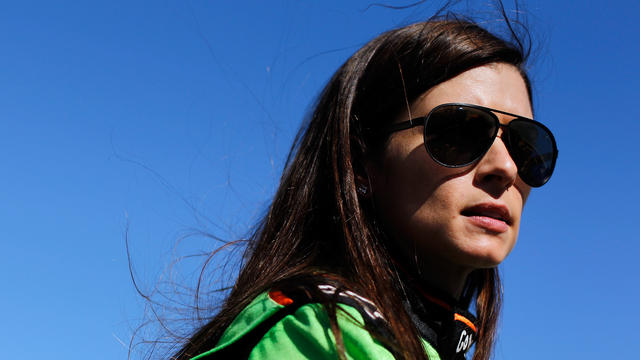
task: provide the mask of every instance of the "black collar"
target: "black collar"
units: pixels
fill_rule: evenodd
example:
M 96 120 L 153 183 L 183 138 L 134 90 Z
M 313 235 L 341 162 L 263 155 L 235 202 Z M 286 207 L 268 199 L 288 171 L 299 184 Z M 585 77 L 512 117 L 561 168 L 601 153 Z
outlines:
M 421 336 L 434 346 L 443 360 L 462 360 L 477 338 L 478 323 L 476 317 L 468 311 L 467 307 L 463 306 L 450 296 L 419 282 L 407 273 L 402 273 L 401 290 L 403 294 L 403 305 Z

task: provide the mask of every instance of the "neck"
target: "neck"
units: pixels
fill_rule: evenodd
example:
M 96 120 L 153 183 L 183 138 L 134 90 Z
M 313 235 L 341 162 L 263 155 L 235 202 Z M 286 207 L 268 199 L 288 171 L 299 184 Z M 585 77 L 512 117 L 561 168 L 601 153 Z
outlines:
M 459 301 L 464 289 L 469 275 L 474 269 L 467 266 L 461 266 L 436 256 L 416 255 L 416 250 L 408 251 L 407 249 L 397 248 L 392 254 L 393 261 L 397 267 L 417 280 L 424 283 L 429 287 L 436 290 L 441 293 L 445 294 L 454 300 Z
M 413 264 L 412 272 L 421 278 L 419 280 L 424 282 L 429 286 L 447 295 L 456 300 L 460 300 L 463 291 L 468 277 L 472 270 L 468 268 L 441 262 L 436 259 L 430 259 L 427 261 L 421 261 L 417 264 Z

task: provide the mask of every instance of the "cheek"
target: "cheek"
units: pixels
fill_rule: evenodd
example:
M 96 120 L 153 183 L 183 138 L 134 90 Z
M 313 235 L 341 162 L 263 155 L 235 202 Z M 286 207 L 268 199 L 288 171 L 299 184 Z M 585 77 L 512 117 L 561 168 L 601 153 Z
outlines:
M 516 191 L 520 194 L 520 195 L 522 206 L 526 203 L 526 199 L 527 200 L 532 188 L 521 180 L 519 176 L 518 177 L 514 186 Z
M 482 244 L 475 241 L 469 241 L 471 238 L 467 232 L 466 227 L 460 216 L 460 209 L 464 202 L 469 189 L 464 187 L 465 177 L 461 176 L 444 182 L 417 201 L 411 201 L 411 207 L 397 202 L 394 211 L 386 213 L 388 223 L 387 230 L 405 255 L 413 257 L 416 251 L 420 254 L 421 261 L 435 261 L 440 264 L 443 260 L 449 263 L 473 263 L 473 261 L 465 260 L 467 256 L 473 258 L 478 251 L 477 246 Z
M 531 191 L 531 187 L 527 185 L 518 178 L 515 185 L 514 185 L 510 194 L 510 207 L 512 211 L 517 212 L 514 216 L 516 217 L 517 222 L 516 224 L 517 226 L 515 230 L 518 231 L 520 225 L 525 204 Z
M 384 212 L 385 217 L 397 217 L 404 218 L 411 217 L 429 198 L 437 188 L 441 175 L 439 171 L 441 167 L 431 160 L 420 142 L 419 146 L 415 146 L 410 149 L 404 147 L 389 150 L 381 167 L 376 173 L 373 184 L 374 194 Z
M 378 210 L 378 214 L 390 235 L 406 242 L 421 242 L 430 237 L 444 237 L 449 231 L 445 225 L 455 217 L 455 205 L 464 192 L 461 183 L 465 180 L 460 178 L 462 170 L 445 168 L 435 163 L 426 153 L 423 146 L 421 146 L 403 157 L 393 159 L 388 157 L 382 172 L 378 171 L 374 187 L 374 195 Z

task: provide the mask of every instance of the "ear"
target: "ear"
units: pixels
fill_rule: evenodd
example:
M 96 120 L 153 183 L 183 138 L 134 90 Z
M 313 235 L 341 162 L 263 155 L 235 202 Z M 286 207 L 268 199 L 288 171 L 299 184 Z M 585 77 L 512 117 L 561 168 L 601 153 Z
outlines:
M 355 176 L 355 180 L 356 190 L 358 194 L 359 197 L 366 199 L 370 198 L 372 193 L 372 191 L 371 184 L 367 175 L 363 176 L 362 174 L 356 173 Z
M 356 190 L 359 198 L 368 199 L 372 197 L 373 191 L 372 180 L 370 174 L 370 169 L 371 165 L 367 160 L 363 163 L 359 162 L 354 168 L 354 173 Z

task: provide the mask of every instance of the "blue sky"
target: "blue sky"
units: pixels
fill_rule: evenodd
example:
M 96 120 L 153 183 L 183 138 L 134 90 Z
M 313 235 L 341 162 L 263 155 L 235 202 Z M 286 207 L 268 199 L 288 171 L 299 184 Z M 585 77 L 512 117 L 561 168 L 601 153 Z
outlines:
M 108 2 L 44 1 L 3 2 L 0 17 L 0 152 L 2 200 L 0 207 L 3 251 L 0 272 L 1 345 L 4 358 L 124 358 L 134 329 L 143 321 L 144 301 L 137 295 L 130 279 L 124 237 L 127 226 L 135 273 L 145 292 L 167 279 L 167 269 L 175 257 L 213 248 L 216 242 L 191 234 L 197 229 L 231 239 L 243 236 L 262 213 L 274 191 L 292 138 L 310 104 L 334 70 L 357 48 L 383 30 L 427 18 L 435 7 L 429 4 L 406 10 L 367 7 L 368 1 L 255 1 L 231 2 L 170 0 L 151 2 L 113 0 Z M 640 53 L 639 2 L 541 1 L 526 2 L 533 35 L 542 43 L 531 69 L 537 119 L 551 127 L 561 149 L 555 175 L 547 186 L 533 191 L 527 204 L 518 245 L 502 267 L 505 286 L 505 302 L 496 359 L 633 358 L 639 333 L 636 305 L 639 294 L 636 266 L 640 252 L 637 230 L 639 133 Z M 191 279 L 197 262 L 185 260 L 173 280 Z

